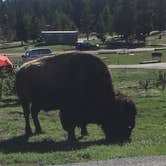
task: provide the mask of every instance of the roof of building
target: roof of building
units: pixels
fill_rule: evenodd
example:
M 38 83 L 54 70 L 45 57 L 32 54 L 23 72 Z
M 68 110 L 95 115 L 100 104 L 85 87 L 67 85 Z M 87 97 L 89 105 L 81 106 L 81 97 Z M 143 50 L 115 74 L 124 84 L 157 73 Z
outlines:
M 50 34 L 55 33 L 78 33 L 78 31 L 41 31 L 41 33 L 52 33 Z

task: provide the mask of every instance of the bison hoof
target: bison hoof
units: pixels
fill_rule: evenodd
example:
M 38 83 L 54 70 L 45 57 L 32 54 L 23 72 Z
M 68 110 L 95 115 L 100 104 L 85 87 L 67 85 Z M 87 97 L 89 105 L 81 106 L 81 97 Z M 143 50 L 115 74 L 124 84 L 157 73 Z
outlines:
M 36 129 L 35 134 L 44 134 L 45 132 L 41 130 L 37 130 Z
M 30 131 L 31 132 L 25 132 L 25 136 L 30 136 L 34 134 Z
M 105 141 L 106 144 L 108 144 L 112 143 L 112 140 L 110 138 L 106 138 Z
M 67 143 L 72 144 L 78 143 L 78 141 L 75 137 L 74 139 L 67 139 Z
M 87 136 L 89 135 L 87 131 L 83 131 L 82 133 L 81 131 L 81 135 L 82 137 Z
M 33 134 L 31 128 L 26 128 L 25 131 L 25 135 L 27 136 L 31 136 Z

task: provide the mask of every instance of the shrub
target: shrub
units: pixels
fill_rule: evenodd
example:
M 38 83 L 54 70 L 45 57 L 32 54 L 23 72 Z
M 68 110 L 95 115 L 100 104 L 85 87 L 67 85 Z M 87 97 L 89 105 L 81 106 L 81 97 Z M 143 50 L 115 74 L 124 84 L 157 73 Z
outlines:
M 0 98 L 2 98 L 2 96 L 10 96 L 15 94 L 15 85 L 14 87 L 15 79 L 15 75 L 11 70 L 3 68 L 5 69 L 1 70 L 0 75 L 1 76 L 0 79 Z

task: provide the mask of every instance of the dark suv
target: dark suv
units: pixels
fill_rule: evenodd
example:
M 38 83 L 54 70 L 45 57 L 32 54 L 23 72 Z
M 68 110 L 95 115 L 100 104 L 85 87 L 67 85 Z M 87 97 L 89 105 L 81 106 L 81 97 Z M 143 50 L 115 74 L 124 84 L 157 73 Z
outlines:
M 46 48 L 34 48 L 36 49 L 31 49 L 26 51 L 25 53 L 26 54 L 22 56 L 23 62 L 24 62 L 36 59 L 37 58 L 39 58 L 43 56 L 47 56 L 52 55 L 52 53 L 50 49 Z
M 77 42 L 76 45 L 76 49 L 79 50 L 98 50 L 100 48 L 98 44 L 93 44 L 86 42 Z

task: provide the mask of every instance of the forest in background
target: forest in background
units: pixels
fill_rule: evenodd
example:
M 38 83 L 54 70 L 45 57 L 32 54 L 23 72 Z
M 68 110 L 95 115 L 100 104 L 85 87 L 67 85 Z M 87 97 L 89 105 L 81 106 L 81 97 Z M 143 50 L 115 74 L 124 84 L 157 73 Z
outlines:
M 0 0 L 0 39 L 4 41 L 14 41 L 18 40 L 20 41 L 35 40 L 39 37 L 42 30 L 76 30 L 89 36 L 90 33 L 94 32 L 99 35 L 112 34 L 116 34 L 122 36 L 127 41 L 130 39 L 145 39 L 145 36 L 149 34 L 152 30 L 157 30 L 161 31 L 166 29 L 166 0 L 4 0 Z

